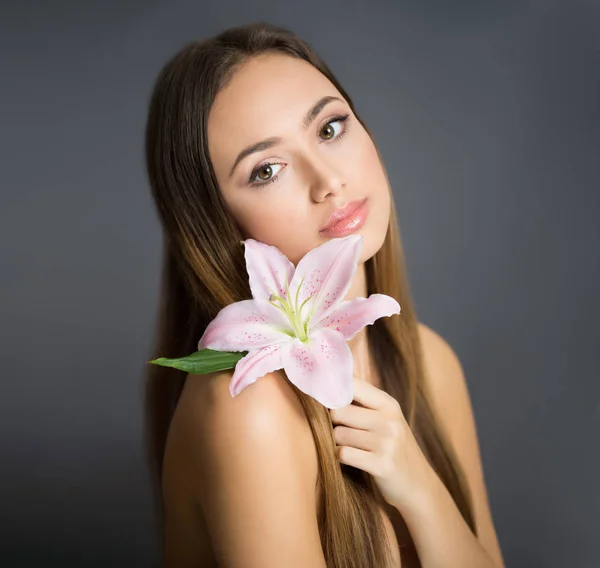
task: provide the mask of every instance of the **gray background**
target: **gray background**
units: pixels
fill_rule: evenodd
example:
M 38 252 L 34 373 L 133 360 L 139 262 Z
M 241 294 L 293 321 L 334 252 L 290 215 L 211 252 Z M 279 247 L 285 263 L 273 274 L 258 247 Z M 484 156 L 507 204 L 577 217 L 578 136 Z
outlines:
M 157 300 L 162 237 L 146 183 L 142 157 L 143 130 L 151 87 L 161 65 L 188 40 L 211 35 L 228 26 L 263 19 L 292 28 L 316 48 L 349 91 L 382 150 L 398 208 L 413 293 L 420 319 L 445 336 L 461 358 L 472 396 L 492 510 L 507 567 L 599 567 L 600 507 L 600 412 L 599 113 L 600 3 L 591 1 L 403 2 L 202 2 L 117 1 L 3 3 L 0 18 L 0 252 L 0 345 L 2 388 L 0 399 L 0 561 L 3 566 L 152 566 L 156 561 L 150 497 L 141 450 L 141 373 L 149 347 Z

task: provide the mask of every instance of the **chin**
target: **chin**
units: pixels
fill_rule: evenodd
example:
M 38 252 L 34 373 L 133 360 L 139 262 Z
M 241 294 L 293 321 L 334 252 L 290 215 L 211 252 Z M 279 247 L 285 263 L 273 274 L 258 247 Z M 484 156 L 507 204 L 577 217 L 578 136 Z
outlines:
M 388 228 L 387 223 L 385 226 L 385 230 L 371 230 L 364 233 L 359 232 L 356 234 L 362 234 L 363 238 L 363 246 L 360 257 L 359 262 L 363 263 L 373 257 L 380 250 L 384 243 Z
M 360 257 L 359 262 L 363 263 L 376 255 L 383 245 L 389 228 L 390 216 L 390 212 L 389 205 L 383 203 L 381 207 L 373 210 L 374 214 L 356 234 L 363 235 L 363 246 Z

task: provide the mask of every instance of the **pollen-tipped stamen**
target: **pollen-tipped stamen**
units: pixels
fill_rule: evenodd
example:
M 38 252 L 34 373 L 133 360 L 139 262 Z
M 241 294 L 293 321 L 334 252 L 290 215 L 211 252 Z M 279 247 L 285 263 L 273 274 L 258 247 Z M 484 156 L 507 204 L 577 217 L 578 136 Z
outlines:
M 313 296 L 307 297 L 298 308 L 300 290 L 304 281 L 304 276 L 297 289 L 293 302 L 290 301 L 289 280 L 286 280 L 286 300 L 276 293 L 269 289 L 270 295 L 268 301 L 285 315 L 292 327 L 295 335 L 301 341 L 306 342 L 308 338 L 308 324 L 312 315 L 312 310 L 306 321 L 302 321 L 302 310 L 306 304 Z M 288 331 L 286 334 L 291 335 Z M 279 301 L 279 305 L 275 303 Z

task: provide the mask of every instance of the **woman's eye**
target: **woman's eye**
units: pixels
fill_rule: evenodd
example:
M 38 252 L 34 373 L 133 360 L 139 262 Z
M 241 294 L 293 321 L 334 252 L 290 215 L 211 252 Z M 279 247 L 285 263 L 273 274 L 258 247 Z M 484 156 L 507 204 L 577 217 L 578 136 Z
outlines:
M 277 172 L 273 172 L 273 166 L 277 167 L 282 165 L 281 164 L 273 163 L 268 163 L 261 166 L 256 170 L 256 174 L 253 173 L 253 176 L 250 181 L 257 181 L 259 185 L 261 181 L 265 182 L 270 180 Z M 266 177 L 262 177 L 262 174 L 266 171 Z
M 324 125 L 324 126 L 321 131 L 322 132 L 323 132 L 327 131 L 332 132 L 331 136 L 327 136 L 326 140 L 327 139 L 332 139 L 336 133 L 335 134 L 335 130 L 331 125 L 337 122 L 341 122 L 338 120 L 333 120 Z

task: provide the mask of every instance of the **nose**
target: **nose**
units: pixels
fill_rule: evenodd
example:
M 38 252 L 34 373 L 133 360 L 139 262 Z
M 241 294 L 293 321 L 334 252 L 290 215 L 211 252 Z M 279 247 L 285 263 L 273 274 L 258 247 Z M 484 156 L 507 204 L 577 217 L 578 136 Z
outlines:
M 311 196 L 315 202 L 322 202 L 328 197 L 338 195 L 344 191 L 346 187 L 346 183 L 345 178 L 341 172 L 335 167 L 324 159 L 316 157 L 311 161 L 313 176 L 310 182 L 310 190 Z

